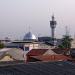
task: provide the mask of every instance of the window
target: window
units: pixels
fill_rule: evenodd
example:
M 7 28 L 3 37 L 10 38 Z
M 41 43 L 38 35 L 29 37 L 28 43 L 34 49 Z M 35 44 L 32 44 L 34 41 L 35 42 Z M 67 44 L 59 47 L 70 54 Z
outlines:
M 25 47 L 25 51 L 29 51 L 29 47 Z

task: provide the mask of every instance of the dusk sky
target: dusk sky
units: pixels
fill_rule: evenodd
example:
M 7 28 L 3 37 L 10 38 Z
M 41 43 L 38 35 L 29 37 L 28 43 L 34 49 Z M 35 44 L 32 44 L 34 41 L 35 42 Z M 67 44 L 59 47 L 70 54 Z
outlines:
M 30 27 L 30 31 L 36 35 L 37 36 L 51 36 L 51 31 L 49 23 L 50 24 L 49 22 L 51 19 L 52 14 L 56 15 L 55 16 L 55 21 L 56 19 L 57 23 L 56 29 L 55 36 L 59 38 L 63 36 L 62 35 L 66 34 L 65 33 L 65 26 L 68 26 L 69 31 L 72 36 L 73 37 L 75 33 L 75 0 L 0 0 L 0 38 L 10 37 L 11 38 L 18 39 L 22 39 L 25 34 L 29 31 L 29 25 Z

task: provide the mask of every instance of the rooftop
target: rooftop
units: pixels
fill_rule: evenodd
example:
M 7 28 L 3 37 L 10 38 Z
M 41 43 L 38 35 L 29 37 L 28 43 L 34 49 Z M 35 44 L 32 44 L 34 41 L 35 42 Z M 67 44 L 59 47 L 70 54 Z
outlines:
M 27 53 L 27 55 L 34 56 L 42 55 L 49 49 L 33 49 Z
M 31 57 L 36 59 L 40 61 L 59 61 L 70 60 L 71 58 L 64 55 L 41 55 L 39 56 L 31 56 Z
M 56 48 L 54 49 L 52 49 L 55 53 L 60 54 L 65 54 L 63 53 L 69 50 L 69 49 L 64 48 L 66 49 Z
M 0 49 L 0 61 L 6 56 L 11 56 L 13 59 L 18 60 L 24 60 L 24 53 L 22 49 L 18 48 L 2 48 L 4 49 Z M 3 61 L 5 61 L 4 59 Z

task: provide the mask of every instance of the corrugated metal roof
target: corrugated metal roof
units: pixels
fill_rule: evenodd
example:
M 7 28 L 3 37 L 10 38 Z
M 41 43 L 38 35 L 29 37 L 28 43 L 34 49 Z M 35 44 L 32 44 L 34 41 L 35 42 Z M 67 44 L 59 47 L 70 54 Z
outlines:
M 30 56 L 35 56 L 42 55 L 47 51 L 49 50 L 47 49 L 33 49 L 26 54 Z
M 64 62 L 44 62 L 32 63 L 22 64 L 24 63 L 20 64 L 21 63 L 18 64 L 6 66 L 0 66 L 0 75 L 75 75 L 75 64 L 74 64 L 70 62 L 62 61 Z
M 65 49 L 59 48 L 54 48 L 56 49 L 52 49 L 55 53 L 60 54 L 65 54 L 63 53 L 69 50 L 70 49 L 64 48 Z
M 8 55 L 12 56 L 13 59 L 18 60 L 24 60 L 24 51 L 22 49 L 18 48 L 3 48 L 5 49 L 1 49 L 0 54 L 0 59 L 2 59 L 5 55 L 9 54 Z
M 39 56 L 32 56 L 30 57 L 34 58 L 38 60 L 45 61 L 59 61 L 68 60 L 72 59 L 70 57 L 63 55 L 41 55 Z

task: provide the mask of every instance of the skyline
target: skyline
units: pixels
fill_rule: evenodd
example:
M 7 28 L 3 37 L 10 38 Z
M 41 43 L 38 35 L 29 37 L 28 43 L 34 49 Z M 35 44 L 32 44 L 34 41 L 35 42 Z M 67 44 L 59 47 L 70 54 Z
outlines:
M 67 25 L 70 31 L 70 36 L 71 34 L 73 38 L 75 31 L 74 27 L 75 29 L 75 20 L 74 22 L 75 16 L 75 11 L 74 7 L 75 5 L 75 1 L 73 0 L 65 0 L 67 1 L 63 0 L 64 1 L 60 0 L 56 0 L 58 1 L 52 0 L 36 0 L 38 1 L 34 0 L 21 0 L 23 1 L 19 0 L 12 0 L 14 1 L 6 0 L 0 0 L 0 38 L 3 38 L 8 37 L 17 39 L 18 38 L 23 38 L 26 32 L 27 33 L 29 30 L 29 25 L 30 27 L 30 31 L 37 36 L 51 36 L 51 32 L 50 23 L 49 21 L 51 20 L 51 16 L 54 14 L 55 15 L 55 19 L 57 22 L 57 26 L 55 30 L 56 30 L 55 36 L 58 38 L 65 34 L 66 33 L 65 28 Z

